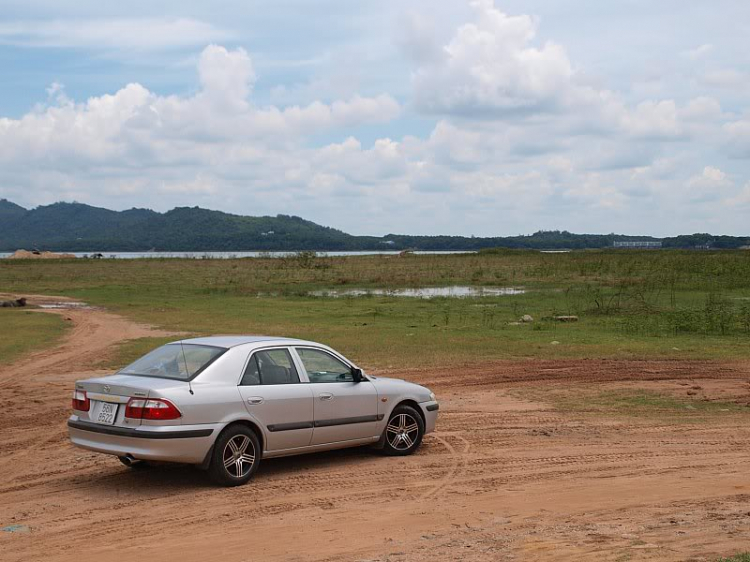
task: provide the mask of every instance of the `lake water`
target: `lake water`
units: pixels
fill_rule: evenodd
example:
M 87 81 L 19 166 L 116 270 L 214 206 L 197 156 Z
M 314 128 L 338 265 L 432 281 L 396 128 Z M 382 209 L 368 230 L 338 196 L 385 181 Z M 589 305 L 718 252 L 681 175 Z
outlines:
M 277 258 L 294 256 L 299 251 L 271 252 L 254 251 L 238 252 L 222 252 L 215 251 L 211 252 L 69 252 L 79 258 L 90 256 L 97 253 L 101 253 L 105 258 L 112 259 L 176 258 L 189 259 L 228 259 L 262 257 L 268 257 Z M 319 256 L 333 257 L 340 256 L 392 255 L 398 255 L 400 251 L 332 251 L 328 252 L 315 252 Z M 415 251 L 411 253 L 422 255 L 466 254 L 477 253 L 473 251 Z M 7 258 L 12 252 L 0 252 L 0 259 Z
M 61 302 L 53 302 L 38 304 L 39 308 L 46 309 L 88 309 L 93 308 L 86 303 L 77 301 L 63 301 Z
M 342 289 L 311 291 L 310 296 L 338 298 L 345 297 L 377 296 L 404 297 L 428 299 L 438 297 L 469 298 L 516 295 L 525 293 L 525 289 L 514 287 L 485 287 L 463 286 L 450 286 L 446 287 L 411 288 L 401 289 Z

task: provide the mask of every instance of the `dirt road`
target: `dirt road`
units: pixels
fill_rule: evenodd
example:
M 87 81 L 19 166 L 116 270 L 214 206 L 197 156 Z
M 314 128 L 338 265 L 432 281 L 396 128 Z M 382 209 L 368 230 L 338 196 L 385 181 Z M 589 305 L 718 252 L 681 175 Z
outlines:
M 92 370 L 111 345 L 124 339 L 160 334 L 101 310 L 57 310 L 74 324 L 66 340 L 54 349 L 35 354 L 0 372 L 0 526 L 21 525 L 20 532 L 0 532 L 0 561 L 149 559 L 191 561 L 324 560 L 416 561 L 429 560 L 710 560 L 750 548 L 750 428 L 745 414 L 718 416 L 688 424 L 661 418 L 612 417 L 559 412 L 538 398 L 550 389 L 574 394 L 629 385 L 678 392 L 697 385 L 708 398 L 750 402 L 749 365 L 694 362 L 580 361 L 509 361 L 462 369 L 388 372 L 430 385 L 442 401 L 437 433 L 427 437 L 419 453 L 409 458 L 385 458 L 361 449 L 266 461 L 253 482 L 236 490 L 212 487 L 201 472 L 188 467 L 162 466 L 139 472 L 125 468 L 115 459 L 75 449 L 67 443 L 66 423 L 73 380 L 98 373 Z

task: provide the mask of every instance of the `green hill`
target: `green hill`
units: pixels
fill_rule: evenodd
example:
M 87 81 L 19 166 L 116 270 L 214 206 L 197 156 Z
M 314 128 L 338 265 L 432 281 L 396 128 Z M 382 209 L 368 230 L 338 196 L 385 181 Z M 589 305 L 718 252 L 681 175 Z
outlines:
M 365 237 L 357 237 L 292 216 L 262 217 L 246 217 L 198 208 L 179 207 L 165 213 L 159 213 L 146 209 L 134 209 L 118 212 L 78 203 L 58 203 L 27 210 L 6 200 L 0 200 L 0 251 L 13 251 L 19 248 L 61 251 L 140 251 L 152 249 L 163 251 L 280 250 L 355 250 L 358 244 L 369 239 Z M 377 240 L 371 244 L 377 246 Z
M 296 251 L 301 250 L 336 251 L 417 249 L 422 250 L 478 250 L 495 248 L 544 249 L 578 249 L 611 247 L 615 241 L 645 240 L 662 242 L 663 247 L 682 248 L 710 247 L 715 248 L 736 248 L 750 244 L 750 239 L 744 237 L 716 236 L 696 234 L 663 239 L 610 234 L 604 235 L 575 234 L 565 231 L 542 231 L 526 236 L 504 237 L 420 236 L 390 234 L 383 237 L 355 236 L 293 216 L 284 215 L 255 217 L 237 215 L 194 207 L 179 207 L 164 213 L 135 208 L 120 212 L 78 203 L 57 203 L 28 210 L 5 199 L 0 199 L 0 251 L 9 252 L 20 248 L 76 252 L 146 251 L 152 249 L 159 251 Z

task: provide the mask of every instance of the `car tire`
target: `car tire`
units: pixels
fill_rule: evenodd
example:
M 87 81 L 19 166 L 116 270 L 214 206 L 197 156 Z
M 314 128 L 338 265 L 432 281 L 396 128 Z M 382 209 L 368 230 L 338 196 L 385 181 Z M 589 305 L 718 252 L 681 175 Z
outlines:
M 391 412 L 383 436 L 383 445 L 382 452 L 387 455 L 394 456 L 403 456 L 413 454 L 419 447 L 425 432 L 424 422 L 421 416 L 413 407 L 406 405 L 399 405 Z
M 215 442 L 208 471 L 210 479 L 223 486 L 236 486 L 244 484 L 249 481 L 257 470 L 260 463 L 261 451 L 260 444 L 257 436 L 253 430 L 246 426 L 237 424 L 227 427 L 219 436 Z

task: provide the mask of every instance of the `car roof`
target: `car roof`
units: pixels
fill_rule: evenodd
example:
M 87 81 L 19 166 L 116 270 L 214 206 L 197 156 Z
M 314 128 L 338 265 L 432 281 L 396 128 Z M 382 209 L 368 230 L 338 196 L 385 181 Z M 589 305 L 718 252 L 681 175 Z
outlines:
M 171 343 L 177 343 L 203 345 L 226 348 L 230 348 L 242 345 L 260 343 L 272 345 L 272 344 L 285 345 L 311 345 L 325 347 L 324 345 L 314 342 L 291 338 L 257 335 L 233 335 L 229 336 L 216 336 L 192 338 L 176 341 Z

